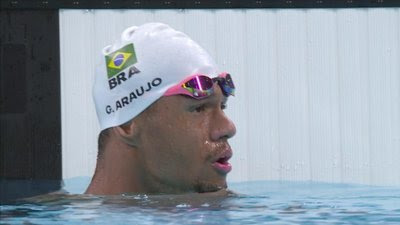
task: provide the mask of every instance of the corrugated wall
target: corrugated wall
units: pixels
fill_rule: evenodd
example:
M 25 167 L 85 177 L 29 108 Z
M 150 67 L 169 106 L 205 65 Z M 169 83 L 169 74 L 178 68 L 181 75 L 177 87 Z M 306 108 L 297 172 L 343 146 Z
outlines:
M 237 134 L 231 141 L 234 151 L 233 170 L 229 177 L 229 181 L 264 180 L 306 180 L 387 185 L 400 185 L 400 8 L 368 8 L 362 9 L 301 9 L 213 10 L 60 10 L 62 106 L 62 121 L 63 177 L 91 176 L 94 169 L 97 152 L 96 140 L 99 129 L 91 95 L 95 64 L 102 47 L 114 41 L 125 27 L 153 21 L 164 22 L 186 33 L 211 53 L 222 69 L 233 73 L 238 89 L 236 97 L 230 99 L 227 113 L 237 125 Z

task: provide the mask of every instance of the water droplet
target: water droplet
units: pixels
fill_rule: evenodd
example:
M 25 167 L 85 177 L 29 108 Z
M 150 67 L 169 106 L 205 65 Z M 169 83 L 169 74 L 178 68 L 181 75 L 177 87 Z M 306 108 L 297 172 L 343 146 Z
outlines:
M 200 206 L 205 207 L 209 207 L 211 205 L 207 203 L 205 203 Z
M 184 203 L 178 205 L 175 207 L 180 208 L 187 208 L 191 206 L 191 205 Z

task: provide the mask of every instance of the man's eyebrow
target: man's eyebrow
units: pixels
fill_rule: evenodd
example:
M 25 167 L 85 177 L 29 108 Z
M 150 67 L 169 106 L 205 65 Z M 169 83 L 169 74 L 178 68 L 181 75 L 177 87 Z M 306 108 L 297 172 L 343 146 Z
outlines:
M 223 105 L 227 104 L 229 97 L 224 96 L 220 97 L 214 94 L 214 95 L 211 96 L 207 98 L 201 100 L 197 100 L 197 101 L 201 101 L 203 103 L 211 102 L 215 102 L 219 104 L 225 104 Z
M 185 102 L 192 104 L 200 104 L 209 102 L 216 101 L 220 102 L 217 95 L 214 94 L 210 96 L 203 99 L 196 99 L 192 97 L 185 95 L 179 95 L 183 97 Z M 229 98 L 230 97 L 222 96 L 221 98 L 221 102 L 222 104 L 226 104 Z

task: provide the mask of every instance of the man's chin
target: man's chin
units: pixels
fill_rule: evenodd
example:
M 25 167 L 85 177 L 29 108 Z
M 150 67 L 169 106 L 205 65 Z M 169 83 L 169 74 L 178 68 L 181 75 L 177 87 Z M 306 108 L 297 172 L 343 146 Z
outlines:
M 204 182 L 200 182 L 195 185 L 195 191 L 199 193 L 211 192 L 215 192 L 220 190 L 228 188 L 227 187 L 227 185 L 226 180 L 225 180 L 218 183 Z

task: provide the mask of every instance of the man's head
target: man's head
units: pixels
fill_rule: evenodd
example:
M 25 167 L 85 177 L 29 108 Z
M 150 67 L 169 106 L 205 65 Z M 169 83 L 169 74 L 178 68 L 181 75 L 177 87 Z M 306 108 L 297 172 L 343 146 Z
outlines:
M 234 124 L 227 118 L 223 110 L 230 94 L 233 94 L 234 87 L 229 74 L 223 74 L 217 78 L 217 68 L 210 56 L 197 44 L 184 34 L 162 24 L 152 23 L 137 27 L 131 27 L 123 32 L 121 40 L 103 50 L 103 62 L 97 71 L 94 89 L 94 98 L 102 132 L 99 141 L 99 149 L 102 153 L 98 160 L 96 172 L 87 193 L 114 194 L 124 192 L 166 193 L 201 192 L 215 191 L 226 187 L 226 174 L 232 169 L 227 161 L 233 154 L 227 140 L 236 133 Z

